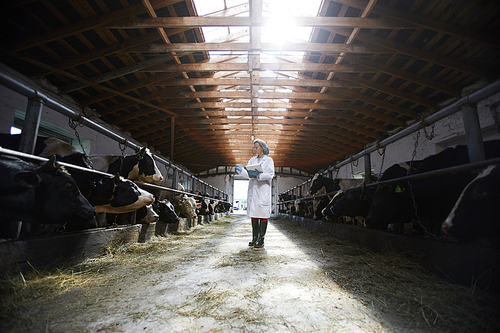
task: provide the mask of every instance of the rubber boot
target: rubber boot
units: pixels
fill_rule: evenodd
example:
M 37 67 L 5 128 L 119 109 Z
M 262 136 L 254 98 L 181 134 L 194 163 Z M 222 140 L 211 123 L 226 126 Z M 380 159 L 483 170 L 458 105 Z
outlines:
M 258 219 L 253 219 L 251 220 L 252 224 L 252 241 L 250 241 L 248 245 L 250 246 L 254 246 L 256 243 L 258 239 L 259 233 L 260 220 Z
M 260 220 L 259 237 L 254 247 L 256 248 L 260 248 L 264 247 L 264 238 L 267 228 L 268 221 L 267 219 L 265 220 Z

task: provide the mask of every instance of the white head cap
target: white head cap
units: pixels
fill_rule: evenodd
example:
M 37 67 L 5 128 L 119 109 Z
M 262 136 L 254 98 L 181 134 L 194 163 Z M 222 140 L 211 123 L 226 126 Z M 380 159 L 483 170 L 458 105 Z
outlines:
M 262 148 L 265 155 L 268 155 L 269 153 L 269 149 L 267 145 L 264 141 L 259 139 L 255 139 L 253 143 L 257 142 Z

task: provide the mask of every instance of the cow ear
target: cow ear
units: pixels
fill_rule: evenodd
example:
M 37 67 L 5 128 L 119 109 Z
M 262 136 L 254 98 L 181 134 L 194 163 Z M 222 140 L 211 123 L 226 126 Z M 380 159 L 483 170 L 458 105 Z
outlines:
M 42 181 L 41 177 L 36 174 L 37 173 L 31 172 L 19 172 L 14 175 L 14 181 L 17 182 L 23 182 L 22 186 L 30 187 L 34 187 L 39 185 Z
M 49 159 L 44 166 L 44 167 L 47 172 L 54 172 L 58 170 L 59 168 L 59 166 L 56 159 L 56 155 L 52 155 Z
M 197 202 L 196 206 L 197 208 L 201 208 L 201 203 Z
M 362 189 L 363 194 L 366 196 L 366 182 L 363 182 Z

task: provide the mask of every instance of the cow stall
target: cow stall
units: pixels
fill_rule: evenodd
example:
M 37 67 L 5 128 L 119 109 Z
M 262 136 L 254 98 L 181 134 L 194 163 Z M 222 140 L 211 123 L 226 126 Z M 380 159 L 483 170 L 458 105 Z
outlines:
M 146 148 L 128 135 L 104 123 L 85 110 L 61 98 L 44 87 L 19 74 L 2 67 L 2 94 L 9 96 L 9 101 L 2 113 L 2 120 L 12 117 L 9 121 L 1 124 L 16 124 L 23 119 L 23 133 L 16 136 L 15 151 L 2 148 L 0 153 L 34 161 L 38 163 L 48 160 L 34 155 L 36 140 L 43 126 L 43 135 L 54 135 L 60 138 L 72 138 L 75 150 L 80 152 L 84 162 L 90 155 L 114 153 L 116 157 L 137 156 L 137 160 L 145 161 L 139 152 Z M 146 242 L 154 235 L 163 235 L 169 232 L 187 232 L 212 220 L 217 218 L 228 211 L 219 211 L 209 216 L 183 216 L 175 223 L 160 220 L 147 224 L 136 224 L 134 215 L 128 218 L 132 224 L 125 222 L 114 227 L 95 224 L 91 230 L 86 227 L 73 230 L 63 223 L 43 230 L 36 239 L 32 236 L 17 240 L 12 240 L 12 230 L 16 239 L 24 225 L 18 224 L 9 230 L 9 236 L 0 243 L 1 258 L 0 269 L 8 270 L 60 261 L 80 261 L 103 254 L 108 247 L 125 242 Z M 198 197 L 192 192 L 197 188 L 204 188 L 217 197 L 216 202 L 227 202 L 229 195 L 195 176 L 185 168 L 177 165 L 155 152 L 151 156 L 159 166 L 159 172 L 173 184 L 179 183 L 185 187 L 183 191 L 161 186 L 161 190 L 168 192 L 170 201 L 176 195 L 190 197 L 194 202 Z M 92 174 L 112 180 L 115 175 L 93 170 L 82 170 L 82 165 L 75 165 L 70 162 L 58 162 L 69 170 Z M 148 183 L 129 181 L 126 185 L 135 191 L 154 191 Z M 28 154 L 18 153 L 17 147 Z M 26 112 L 19 111 L 26 107 Z M 30 231 L 33 236 L 34 227 Z
M 420 263 L 437 274 L 463 285 L 498 292 L 500 288 L 500 273 L 498 267 L 500 248 L 496 209 L 498 195 L 496 170 L 500 162 L 499 138 L 500 133 L 490 109 L 500 97 L 497 82 L 461 99 L 402 131 L 325 170 L 319 170 L 315 177 L 281 193 L 280 216 L 286 216 L 293 223 L 332 234 L 340 239 L 347 240 L 376 251 L 398 251 L 419 259 Z M 326 213 L 338 210 L 338 201 L 350 193 L 357 193 L 354 197 L 357 207 L 361 207 L 368 196 L 371 206 L 365 213 L 349 214 L 345 207 L 342 214 L 330 214 L 329 218 L 314 218 L 308 207 L 315 201 L 326 197 L 331 206 L 324 207 Z M 318 192 L 307 194 L 314 186 L 315 179 L 322 176 L 329 179 L 360 178 L 365 182 L 357 188 Z M 392 200 L 400 200 L 405 194 L 409 198 L 405 207 L 397 210 L 400 204 L 380 195 L 382 186 L 390 190 Z M 380 207 L 379 201 L 387 202 L 386 212 L 395 213 L 392 217 L 386 214 L 376 217 L 376 209 L 372 206 Z M 423 199 L 423 195 L 436 202 L 436 206 L 432 211 L 432 205 Z M 377 225 L 376 219 L 387 220 L 387 224 Z M 372 199 L 374 193 L 378 195 L 376 205 Z

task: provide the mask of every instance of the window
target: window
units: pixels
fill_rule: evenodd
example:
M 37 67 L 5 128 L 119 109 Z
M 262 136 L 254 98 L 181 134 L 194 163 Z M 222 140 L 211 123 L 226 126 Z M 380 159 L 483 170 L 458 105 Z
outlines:
M 77 137 L 74 132 L 54 124 L 41 120 L 38 131 L 38 135 L 57 138 L 70 144 L 78 150 L 82 151 L 82 147 L 81 147 Z M 15 111 L 14 125 L 11 129 L 11 134 L 16 134 L 12 132 L 13 128 L 17 130 L 19 135 L 24 127 L 25 117 L 25 112 L 18 110 Z M 90 154 L 91 140 L 80 136 L 81 141 L 84 149 L 87 154 Z

